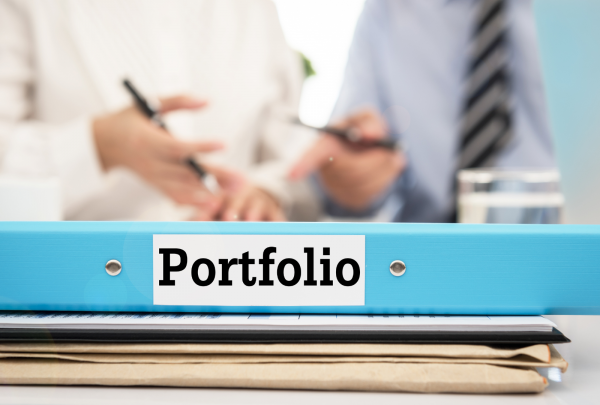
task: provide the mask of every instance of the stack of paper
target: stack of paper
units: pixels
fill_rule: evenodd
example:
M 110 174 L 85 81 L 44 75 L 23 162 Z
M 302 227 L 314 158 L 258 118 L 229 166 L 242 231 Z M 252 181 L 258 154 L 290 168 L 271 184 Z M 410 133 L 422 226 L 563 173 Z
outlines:
M 540 316 L 445 316 L 423 315 L 267 315 L 236 314 L 230 315 L 132 313 L 103 313 L 53 312 L 33 314 L 4 312 L 0 314 L 0 328 L 41 328 L 64 329 L 138 329 L 177 330 L 263 330 L 286 331 L 409 331 L 478 332 L 551 332 L 556 325 L 550 321 Z
M 330 331 L 332 336 L 365 333 L 384 333 L 396 338 L 404 333 L 449 334 L 453 333 L 514 334 L 553 334 L 555 325 L 541 316 L 513 316 L 345 315 L 287 315 L 241 314 L 236 315 L 48 312 L 42 313 L 2 312 L 0 316 L 0 367 L 4 384 L 146 385 L 200 387 L 223 387 L 438 392 L 494 393 L 507 392 L 541 392 L 548 383 L 534 368 L 551 367 L 566 371 L 567 364 L 551 345 L 543 344 L 494 348 L 482 345 L 432 344 L 401 344 L 392 339 L 388 344 L 349 343 L 269 344 L 175 343 L 180 335 L 201 336 L 215 332 L 222 336 L 252 334 L 300 333 L 312 335 Z M 27 338 L 9 343 L 11 331 L 37 332 L 36 342 L 26 343 Z M 158 331 L 169 337 L 137 343 L 135 336 L 150 331 Z M 135 339 L 114 340 L 122 332 Z M 82 330 L 94 339 L 78 339 Z M 110 344 L 101 339 L 106 332 L 111 336 Z M 48 336 L 45 343 L 39 341 L 41 335 Z

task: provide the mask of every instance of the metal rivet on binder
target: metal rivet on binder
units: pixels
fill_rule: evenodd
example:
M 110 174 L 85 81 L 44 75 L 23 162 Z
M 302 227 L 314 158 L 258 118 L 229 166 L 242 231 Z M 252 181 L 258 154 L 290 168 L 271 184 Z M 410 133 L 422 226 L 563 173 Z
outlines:
M 399 260 L 394 260 L 390 265 L 390 271 L 392 275 L 397 276 L 401 276 L 405 273 L 406 269 L 406 267 L 405 263 Z
M 122 266 L 120 262 L 116 260 L 110 260 L 106 263 L 105 268 L 107 273 L 111 276 L 117 276 L 121 271 L 122 270 Z

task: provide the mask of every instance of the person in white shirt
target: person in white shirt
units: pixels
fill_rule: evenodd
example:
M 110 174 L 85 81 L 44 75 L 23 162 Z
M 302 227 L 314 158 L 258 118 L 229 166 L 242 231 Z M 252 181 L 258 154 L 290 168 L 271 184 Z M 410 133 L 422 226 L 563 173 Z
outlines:
M 61 181 L 65 220 L 177 220 L 181 219 L 282 220 L 297 201 L 310 201 L 309 189 L 290 186 L 285 177 L 300 140 L 281 116 L 297 109 L 303 78 L 299 57 L 286 46 L 274 5 L 268 0 L 41 0 L 0 0 L 0 175 L 25 179 L 55 177 Z M 170 134 L 156 126 L 135 109 L 121 82 L 128 77 L 145 96 L 162 97 L 160 106 Z M 216 195 L 211 194 L 183 160 L 193 156 L 216 175 L 223 190 Z

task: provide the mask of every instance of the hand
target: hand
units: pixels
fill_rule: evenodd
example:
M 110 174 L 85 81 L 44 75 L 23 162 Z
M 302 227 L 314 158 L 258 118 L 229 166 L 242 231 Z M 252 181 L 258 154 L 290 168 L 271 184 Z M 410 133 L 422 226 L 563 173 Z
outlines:
M 348 209 L 356 211 L 364 210 L 383 193 L 402 172 L 406 165 L 405 157 L 401 152 L 388 150 L 381 148 L 362 148 L 351 145 L 335 137 L 325 134 L 307 151 L 290 172 L 290 179 L 302 179 L 314 171 L 318 172 L 321 182 L 328 193 L 335 202 Z M 356 128 L 362 138 L 366 140 L 382 139 L 388 136 L 388 130 L 384 120 L 376 111 L 365 109 L 333 125 L 338 128 Z
M 194 220 L 213 220 L 234 221 L 285 221 L 285 217 L 278 201 L 272 195 L 248 181 L 246 177 L 241 173 L 231 169 L 227 169 L 213 165 L 205 165 L 206 169 L 216 177 L 220 187 L 220 191 L 216 196 L 216 204 L 214 200 L 199 206 Z
M 167 132 L 153 123 L 132 106 L 121 111 L 97 118 L 93 122 L 93 133 L 100 160 L 105 170 L 117 167 L 125 167 L 130 169 L 178 203 L 195 205 L 210 203 L 211 195 L 194 172 L 183 161 L 197 153 L 214 151 L 224 147 L 218 142 L 186 142 L 175 139 Z M 161 113 L 183 109 L 194 110 L 202 107 L 207 103 L 185 96 L 178 96 L 161 100 Z
M 278 202 L 272 195 L 258 187 L 249 185 L 238 193 L 230 195 L 225 201 L 221 216 L 221 220 L 226 221 L 286 221 L 285 216 Z

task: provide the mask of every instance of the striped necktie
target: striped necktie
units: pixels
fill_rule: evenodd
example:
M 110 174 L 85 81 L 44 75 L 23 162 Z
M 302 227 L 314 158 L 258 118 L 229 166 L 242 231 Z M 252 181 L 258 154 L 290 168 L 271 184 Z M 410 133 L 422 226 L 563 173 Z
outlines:
M 506 14 L 507 5 L 505 0 L 478 0 L 479 8 L 473 30 L 470 58 L 466 79 L 465 99 L 460 136 L 460 150 L 458 170 L 469 168 L 493 166 L 498 154 L 512 138 L 511 119 L 509 100 L 510 96 L 510 81 L 506 51 L 507 33 Z
M 507 36 L 506 0 L 478 0 L 479 7 L 474 26 L 470 54 L 470 60 L 467 67 L 464 108 L 462 112 L 462 123 L 460 131 L 460 146 L 457 170 L 493 166 L 498 155 L 512 138 L 512 126 L 510 104 L 510 80 L 506 50 Z M 454 182 L 454 200 L 449 222 L 457 222 L 457 211 L 458 183 L 455 175 Z

